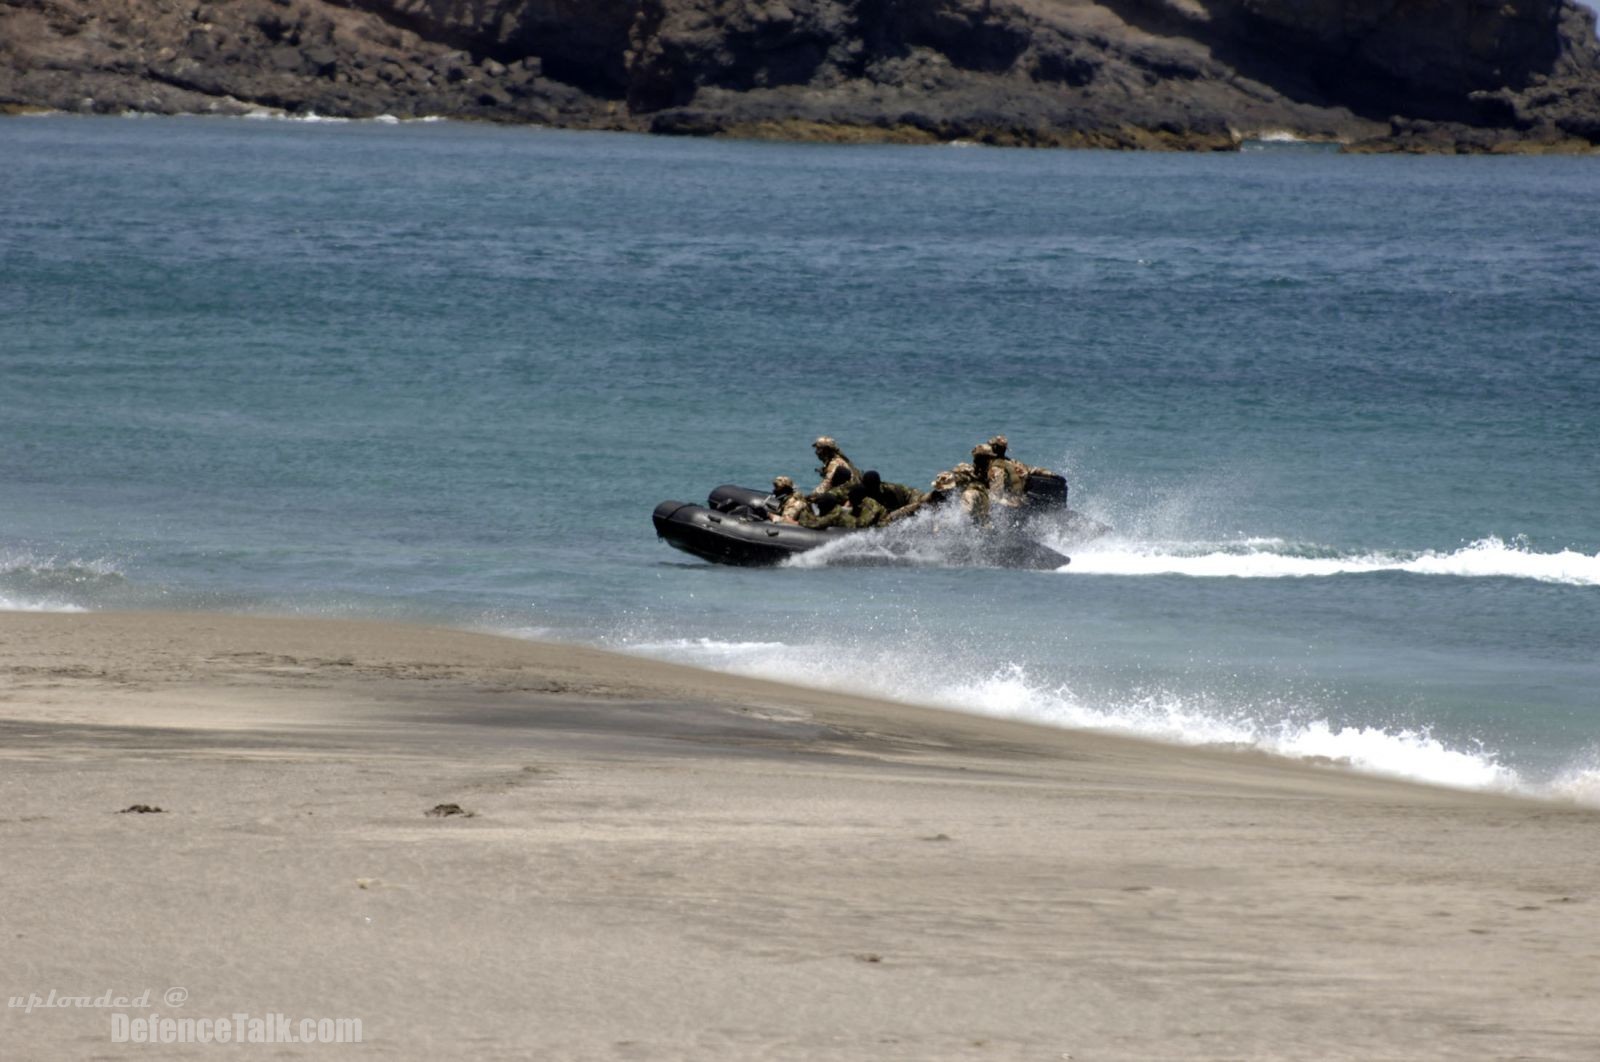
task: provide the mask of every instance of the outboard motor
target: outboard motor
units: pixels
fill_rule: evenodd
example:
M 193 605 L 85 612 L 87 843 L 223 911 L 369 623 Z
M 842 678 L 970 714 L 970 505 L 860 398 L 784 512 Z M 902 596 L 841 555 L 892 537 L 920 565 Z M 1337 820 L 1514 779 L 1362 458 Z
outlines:
M 1068 485 L 1065 477 L 1052 473 L 1031 472 L 1027 477 L 1025 487 L 1025 495 L 1028 507 L 1035 509 L 1047 509 L 1066 508 L 1068 500 Z

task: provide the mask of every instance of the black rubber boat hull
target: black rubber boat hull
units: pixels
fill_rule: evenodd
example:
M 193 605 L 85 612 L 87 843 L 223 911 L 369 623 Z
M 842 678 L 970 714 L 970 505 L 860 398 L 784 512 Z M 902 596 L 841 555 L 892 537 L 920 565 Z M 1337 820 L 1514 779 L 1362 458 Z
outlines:
M 655 508 L 652 519 L 658 536 L 675 548 L 713 563 L 746 566 L 771 566 L 825 544 L 868 532 L 834 528 L 819 530 L 772 522 L 764 517 L 770 494 L 733 485 L 723 485 L 712 491 L 706 506 L 678 501 L 664 501 Z M 897 540 L 892 532 L 872 532 L 876 548 L 870 551 L 838 557 L 840 566 L 886 566 L 936 564 L 1040 570 L 1053 570 L 1070 563 L 1070 558 L 1018 532 L 996 534 L 981 543 L 952 543 L 937 554 L 939 559 L 931 562 L 915 541 Z
M 716 563 L 750 566 L 770 566 L 851 533 L 841 529 L 816 530 L 788 524 L 779 524 L 679 501 L 664 501 L 654 509 L 653 522 L 658 536 L 677 549 Z M 767 495 L 749 492 L 764 500 Z

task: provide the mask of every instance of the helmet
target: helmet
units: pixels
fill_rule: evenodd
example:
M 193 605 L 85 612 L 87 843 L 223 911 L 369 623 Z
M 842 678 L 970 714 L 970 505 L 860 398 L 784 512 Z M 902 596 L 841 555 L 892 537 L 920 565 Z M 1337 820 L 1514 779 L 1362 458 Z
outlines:
M 875 470 L 869 470 L 862 474 L 861 480 L 866 486 L 869 492 L 876 493 L 881 487 L 881 478 L 879 473 Z
M 988 443 L 980 443 L 971 450 L 971 455 L 975 461 L 980 458 L 991 459 L 996 456 L 995 450 Z
M 839 452 L 839 447 L 835 439 L 830 436 L 823 435 L 816 438 L 813 443 L 813 447 L 820 451 Z
M 957 485 L 955 473 L 947 470 L 939 473 L 935 476 L 932 482 L 932 489 L 935 491 L 946 491 L 954 489 Z
M 1002 434 L 998 434 L 988 440 L 988 445 L 994 452 L 995 456 L 1000 457 L 1004 457 L 1008 448 L 1008 441 L 1006 436 Z
M 794 487 L 794 483 L 791 477 L 785 475 L 781 475 L 774 478 L 773 485 L 775 493 L 784 493 L 793 491 Z

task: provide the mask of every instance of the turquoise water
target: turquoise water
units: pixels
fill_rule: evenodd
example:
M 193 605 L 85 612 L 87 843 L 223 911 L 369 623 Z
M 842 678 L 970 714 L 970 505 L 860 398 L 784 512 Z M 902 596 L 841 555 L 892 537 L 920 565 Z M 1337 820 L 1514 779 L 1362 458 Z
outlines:
M 0 605 L 12 608 L 195 608 L 408 618 L 591 643 L 742 672 L 1170 740 L 1250 745 L 1434 781 L 1600 797 L 1600 159 L 1346 158 L 1300 147 L 1207 157 L 709 142 L 461 125 L 46 117 L 0 121 Z M 649 512 L 662 498 L 701 499 L 714 484 L 811 475 L 810 437 L 830 432 L 861 465 L 919 485 L 998 430 L 1018 457 L 1068 472 L 1076 506 L 1117 529 L 1055 573 L 821 565 L 746 572 L 697 563 L 654 539 Z

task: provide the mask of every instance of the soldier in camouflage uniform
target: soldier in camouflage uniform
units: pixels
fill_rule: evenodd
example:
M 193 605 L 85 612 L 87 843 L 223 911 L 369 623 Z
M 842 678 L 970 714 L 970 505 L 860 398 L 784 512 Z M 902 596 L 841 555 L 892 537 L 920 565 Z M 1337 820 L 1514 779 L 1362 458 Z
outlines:
M 960 463 L 952 470 L 957 486 L 957 499 L 963 512 L 977 525 L 987 527 L 990 521 L 990 500 L 986 484 L 987 460 L 984 460 L 981 473 L 978 463 Z M 974 458 L 983 458 L 981 451 L 988 450 L 988 445 L 984 444 L 974 450 Z M 992 450 L 987 456 L 992 459 Z
M 810 501 L 817 502 L 824 496 L 833 496 L 841 505 L 847 501 L 849 489 L 859 481 L 854 474 L 854 469 L 846 465 L 834 465 L 828 479 L 814 492 L 809 497 Z
M 897 511 L 921 499 L 922 492 L 902 484 L 882 481 L 877 470 L 869 470 L 862 475 L 862 483 L 866 485 L 869 495 L 875 499 L 889 512 Z
M 821 436 L 814 440 L 813 447 L 818 459 L 822 463 L 818 470 L 821 480 L 818 487 L 813 491 L 811 496 L 814 501 L 816 495 L 831 489 L 830 482 L 837 470 L 842 467 L 848 469 L 850 480 L 859 479 L 859 473 L 851 461 L 843 454 L 835 440 L 829 436 Z
M 930 491 L 924 495 L 919 491 L 917 499 L 890 513 L 889 522 L 897 522 L 906 519 L 926 509 L 938 508 L 946 503 L 955 493 L 957 484 L 954 473 L 950 471 L 943 471 L 933 479 Z
M 846 526 L 856 529 L 863 529 L 885 525 L 889 514 L 883 504 L 873 497 L 864 479 L 850 486 L 848 495 L 849 515 Z
M 798 523 L 801 515 L 810 513 L 809 503 L 795 491 L 793 480 L 787 476 L 778 476 L 773 481 L 773 490 L 772 499 L 769 503 L 769 516 L 775 522 Z
M 1028 468 L 1021 463 L 1007 458 L 1008 440 L 1003 434 L 995 436 L 988 441 L 987 445 L 994 455 L 989 464 L 988 480 L 987 484 L 991 500 L 996 504 L 1018 509 L 1025 503 Z
M 798 518 L 799 525 L 814 529 L 822 529 L 838 526 L 842 527 L 850 526 L 847 521 L 849 515 L 836 496 L 830 493 L 825 493 L 818 498 L 815 505 L 817 511 L 813 513 L 809 510 Z

